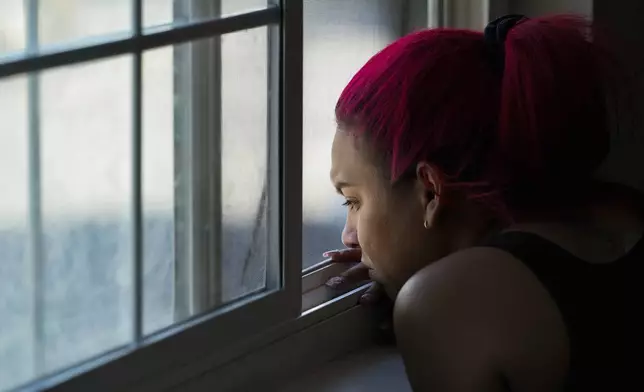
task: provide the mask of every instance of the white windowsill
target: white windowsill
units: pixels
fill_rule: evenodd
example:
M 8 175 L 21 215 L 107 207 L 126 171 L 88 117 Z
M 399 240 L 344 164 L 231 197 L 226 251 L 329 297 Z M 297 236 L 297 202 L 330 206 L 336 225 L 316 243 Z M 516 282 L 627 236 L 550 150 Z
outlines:
M 282 385 L 323 366 L 333 360 L 373 345 L 374 334 L 375 330 L 368 310 L 360 306 L 356 306 L 298 332 L 294 333 L 218 367 L 207 366 L 197 377 L 184 378 L 181 382 L 170 383 L 165 379 L 159 384 L 141 385 L 128 391 L 136 392 L 164 390 L 181 392 L 224 391 L 234 391 L 279 390 Z
M 394 347 L 385 347 L 373 346 L 332 361 L 322 366 L 317 370 L 309 373 L 293 381 L 286 383 L 282 388 L 278 388 L 278 392 L 298 392 L 302 391 L 313 392 L 377 392 L 382 391 L 411 392 L 411 388 L 406 377 L 403 364 L 400 356 Z
M 322 283 L 346 269 L 348 265 L 324 262 L 305 272 L 303 282 L 303 314 L 301 318 L 267 333 L 259 339 L 267 344 L 251 350 L 237 350 L 245 353 L 235 360 L 217 365 L 209 361 L 200 361 L 196 366 L 201 371 L 189 371 L 195 376 L 161 377 L 151 383 L 139 384 L 131 392 L 155 391 L 161 389 L 180 392 L 199 392 L 208 390 L 229 391 L 277 390 L 302 376 L 333 365 L 338 358 L 344 358 L 351 353 L 366 353 L 370 359 L 360 360 L 365 365 L 354 369 L 361 372 L 349 374 L 366 374 L 385 365 L 401 377 L 391 379 L 406 381 L 402 367 L 395 364 L 400 362 L 393 350 L 373 351 L 377 330 L 370 309 L 354 305 L 367 286 L 359 287 L 339 296 Z M 345 377 L 337 380 L 349 380 Z
M 308 310 L 299 318 L 261 334 L 238 345 L 233 345 L 227 349 L 214 351 L 211 357 L 200 358 L 194 362 L 153 376 L 121 390 L 130 392 L 165 391 L 198 392 L 210 390 L 224 391 L 253 390 L 266 390 L 267 386 L 281 385 L 288 380 L 311 371 L 334 359 L 371 345 L 376 331 L 370 310 L 355 305 L 359 297 L 367 287 L 363 286 Z M 80 382 L 75 389 L 61 389 L 61 391 L 87 391 L 87 386 Z

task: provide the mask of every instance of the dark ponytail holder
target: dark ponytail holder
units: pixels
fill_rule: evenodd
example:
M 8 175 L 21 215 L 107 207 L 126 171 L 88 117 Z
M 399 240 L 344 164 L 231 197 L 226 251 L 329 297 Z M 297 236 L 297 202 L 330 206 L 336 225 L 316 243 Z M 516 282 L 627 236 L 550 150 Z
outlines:
M 505 41 L 508 33 L 515 25 L 522 21 L 527 20 L 527 16 L 516 14 L 511 14 L 500 17 L 489 23 L 484 30 L 484 37 L 485 41 L 489 46 L 493 57 L 493 61 L 501 74 L 503 72 L 505 60 Z

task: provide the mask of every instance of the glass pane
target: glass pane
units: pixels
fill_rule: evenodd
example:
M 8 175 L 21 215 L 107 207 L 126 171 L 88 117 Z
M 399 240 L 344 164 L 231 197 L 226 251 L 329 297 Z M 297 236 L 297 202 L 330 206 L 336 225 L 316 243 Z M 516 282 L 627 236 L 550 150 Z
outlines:
M 0 57 L 11 52 L 19 52 L 24 50 L 26 42 L 26 20 L 24 12 L 23 0 L 0 0 Z
M 278 0 L 143 0 L 144 6 L 144 18 L 143 25 L 147 27 L 177 23 L 182 23 L 207 19 L 266 8 L 268 4 L 276 2 Z
M 222 189 L 223 240 L 222 255 L 223 298 L 227 301 L 265 287 L 267 250 L 266 210 L 267 198 L 264 190 L 267 186 L 268 140 L 267 106 L 268 88 L 268 31 L 266 27 L 225 35 L 221 39 L 222 57 Z
M 168 24 L 173 22 L 173 5 L 177 0 L 143 0 L 143 26 L 147 27 Z M 180 2 L 188 2 L 192 0 L 178 0 Z
M 345 210 L 329 181 L 331 143 L 336 129 L 334 109 L 337 98 L 354 73 L 374 54 L 399 36 L 402 2 L 395 0 L 304 0 L 304 90 L 303 115 L 304 119 L 303 184 L 303 269 L 322 261 L 322 253 L 327 250 L 342 248 L 340 239 L 345 217 Z
M 268 171 L 267 137 L 268 55 L 267 27 L 255 29 L 149 51 L 144 54 L 143 107 L 144 132 L 143 167 L 145 280 L 144 321 L 145 331 L 149 333 L 247 294 L 264 288 L 267 259 L 266 200 L 262 198 Z M 221 63 L 215 53 L 221 47 Z
M 277 3 L 279 0 L 221 0 L 222 13 L 223 15 L 232 14 L 255 10 L 259 9 L 266 8 L 269 3 Z
M 3 182 L 2 194 L 0 201 L 0 390 L 8 389 L 33 377 L 34 371 L 32 366 L 33 338 L 32 318 L 33 304 L 31 292 L 33 281 L 29 261 L 28 224 L 28 142 L 27 77 L 21 76 L 13 78 L 0 80 L 0 164 L 0 176 Z
M 131 218 L 131 79 L 132 61 L 128 55 L 116 58 L 42 72 L 40 93 L 43 247 L 43 281 L 38 283 L 43 286 L 43 339 L 40 351 L 43 372 L 49 372 L 129 342 L 132 335 L 132 279 Z
M 38 37 L 40 45 L 46 45 L 116 33 L 123 33 L 131 30 L 132 22 L 132 9 L 131 0 L 39 0 L 38 5 Z
M 172 324 L 174 319 L 175 277 L 175 249 L 174 245 L 175 233 L 174 213 L 175 209 L 175 171 L 174 151 L 175 137 L 173 107 L 173 47 L 165 47 L 144 53 L 143 60 L 143 108 L 142 183 L 144 229 L 143 233 L 144 275 L 144 292 L 143 315 L 144 332 L 149 333 Z M 180 139 L 182 129 L 178 127 L 176 137 Z

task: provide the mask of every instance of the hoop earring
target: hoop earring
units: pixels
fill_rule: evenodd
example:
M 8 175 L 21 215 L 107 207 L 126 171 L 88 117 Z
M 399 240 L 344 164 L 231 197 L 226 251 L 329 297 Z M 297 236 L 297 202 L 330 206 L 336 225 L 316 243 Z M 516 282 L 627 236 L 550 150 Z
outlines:
M 429 229 L 429 224 L 427 220 L 425 220 L 423 224 L 423 225 L 425 229 Z

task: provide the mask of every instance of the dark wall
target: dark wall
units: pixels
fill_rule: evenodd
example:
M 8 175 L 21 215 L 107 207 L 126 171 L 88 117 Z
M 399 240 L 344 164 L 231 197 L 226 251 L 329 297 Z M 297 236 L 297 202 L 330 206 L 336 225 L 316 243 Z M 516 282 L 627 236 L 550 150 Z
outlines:
M 619 56 L 630 74 L 635 75 L 632 84 L 633 101 L 629 106 L 628 114 L 617 130 L 611 148 L 611 153 L 600 172 L 601 177 L 636 187 L 644 192 L 644 132 L 642 128 L 644 121 L 643 111 L 639 109 L 644 107 L 644 56 L 644 0 L 489 0 L 497 13 L 520 13 L 531 17 L 555 13 L 575 13 L 590 16 L 605 34 L 609 40 L 610 46 Z
M 611 156 L 604 169 L 606 175 L 644 190 L 644 131 L 641 127 L 644 123 L 643 107 L 644 103 L 644 49 L 644 1 L 640 0 L 593 0 L 593 17 L 595 22 L 608 33 L 612 35 L 611 40 L 612 46 L 633 77 L 634 106 L 633 121 L 622 125 L 616 137 Z

